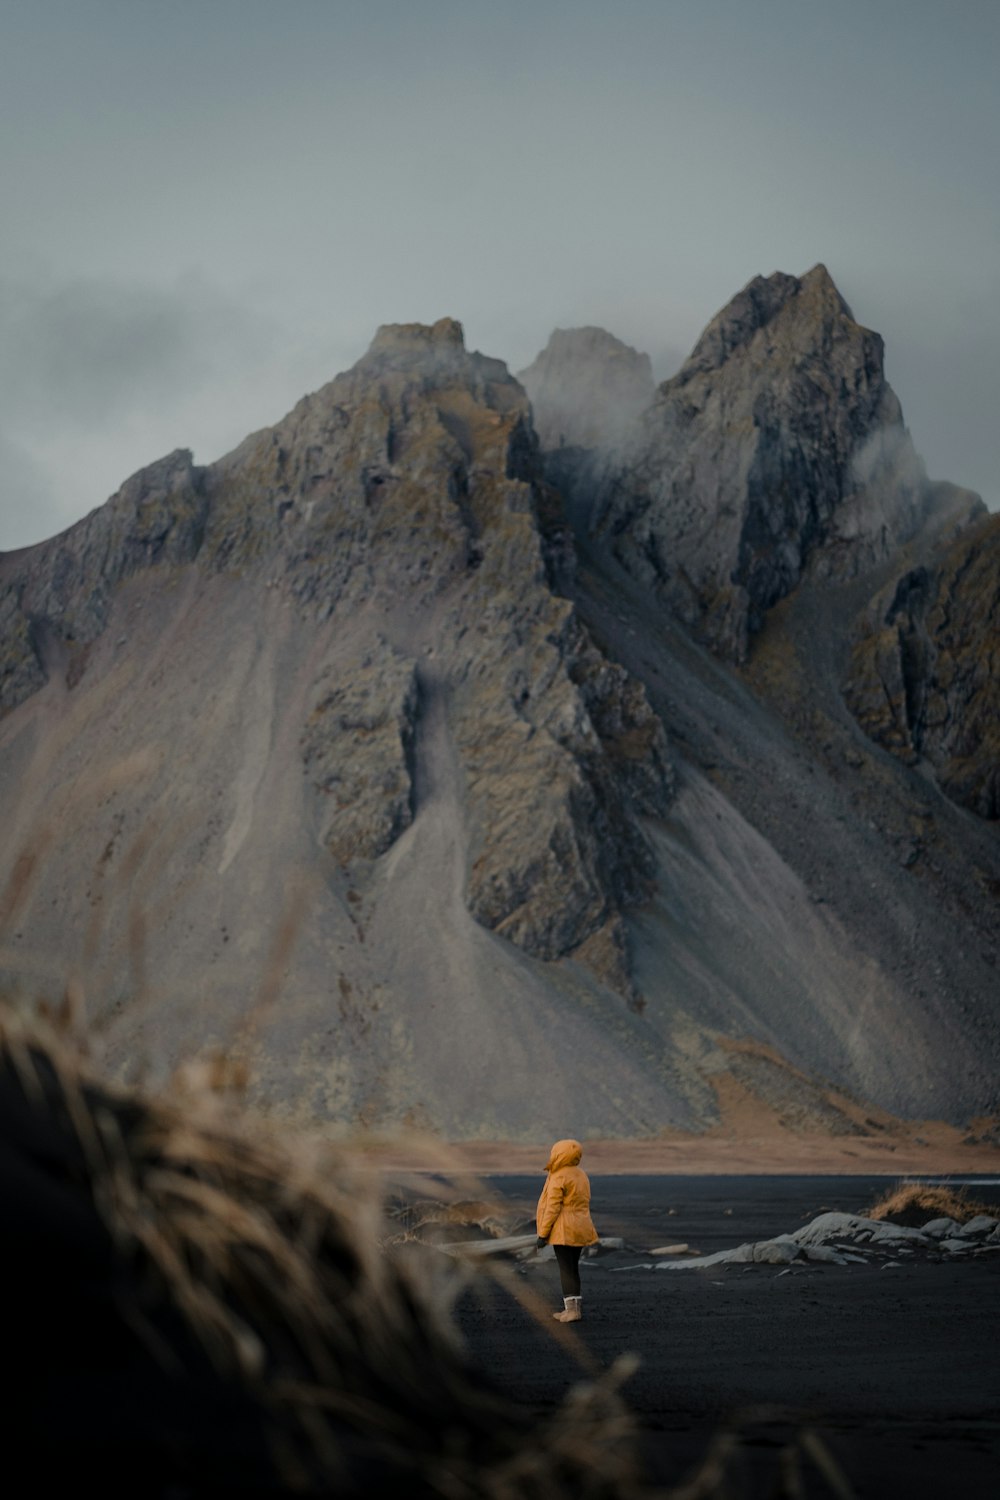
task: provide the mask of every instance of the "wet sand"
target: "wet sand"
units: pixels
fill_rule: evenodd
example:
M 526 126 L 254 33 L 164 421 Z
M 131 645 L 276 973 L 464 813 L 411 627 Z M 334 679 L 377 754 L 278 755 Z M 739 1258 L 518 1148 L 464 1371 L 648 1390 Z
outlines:
M 807 1423 L 818 1433 L 858 1495 L 927 1500 L 963 1491 L 993 1494 L 1000 1469 L 1000 1364 L 995 1316 L 1000 1305 L 1000 1254 L 958 1264 L 905 1262 L 897 1266 L 740 1266 L 671 1272 L 620 1269 L 647 1260 L 641 1253 L 623 1253 L 582 1264 L 585 1319 L 560 1339 L 499 1288 L 486 1282 L 464 1298 L 459 1321 L 473 1358 L 511 1397 L 536 1412 L 549 1410 L 591 1369 L 607 1370 L 620 1355 L 634 1352 L 642 1362 L 623 1389 L 640 1425 L 643 1455 L 650 1479 L 676 1484 L 722 1427 L 749 1412 L 736 1464 L 750 1467 L 750 1493 L 766 1493 L 784 1445 Z M 793 1229 L 825 1209 L 863 1210 L 885 1185 L 881 1177 L 593 1175 L 594 1218 L 603 1236 L 621 1236 L 639 1251 L 685 1241 L 705 1254 Z M 561 1304 L 555 1265 L 532 1265 L 517 1283 L 538 1293 L 548 1310 Z M 491 1189 L 532 1211 L 541 1179 L 536 1175 L 491 1178 Z M 807 1474 L 806 1495 L 832 1494 L 814 1470 Z M 971 1190 L 989 1201 L 1000 1201 L 999 1183 Z
M 878 1175 L 886 1177 L 974 1174 L 1000 1176 L 1000 1146 L 986 1143 L 968 1144 L 966 1132 L 941 1122 L 931 1122 L 864 1135 L 837 1136 L 767 1128 L 758 1111 L 737 1130 L 708 1131 L 698 1135 L 675 1131 L 656 1138 L 628 1140 L 585 1140 L 585 1164 L 593 1175 L 726 1175 L 736 1173 L 780 1175 Z M 349 1142 L 383 1170 L 468 1172 L 483 1175 L 532 1172 L 543 1168 L 551 1145 L 548 1140 L 533 1143 L 492 1141 L 448 1142 L 410 1132 L 384 1141 L 367 1134 Z

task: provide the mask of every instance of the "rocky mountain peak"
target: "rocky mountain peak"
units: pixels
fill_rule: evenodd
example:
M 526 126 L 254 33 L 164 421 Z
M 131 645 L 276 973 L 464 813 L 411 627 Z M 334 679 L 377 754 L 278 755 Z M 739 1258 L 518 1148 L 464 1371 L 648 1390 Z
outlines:
M 682 385 L 698 374 L 720 368 L 734 352 L 745 349 L 757 334 L 789 309 L 790 319 L 807 331 L 806 338 L 822 339 L 819 329 L 839 315 L 853 322 L 851 313 L 824 264 L 817 264 L 801 278 L 780 272 L 753 278 L 707 326 L 674 381 Z
M 710 324 L 679 374 L 660 386 L 633 439 L 631 452 L 605 483 L 595 511 L 597 532 L 610 537 L 618 558 L 656 591 L 685 622 L 725 654 L 742 659 L 767 610 L 797 586 L 807 567 L 827 576 L 851 577 L 885 559 L 923 524 L 935 495 L 904 426 L 899 402 L 884 377 L 882 338 L 857 324 L 825 267 L 819 264 L 800 279 L 783 273 L 753 279 Z
M 562 447 L 605 448 L 617 446 L 655 393 L 649 356 L 633 349 L 600 327 L 587 326 L 568 330 L 556 329 L 545 348 L 518 377 L 531 399 L 535 425 L 543 450 Z
M 416 323 L 380 325 L 365 356 L 368 361 L 380 357 L 393 362 L 421 364 L 434 363 L 442 357 L 465 351 L 464 332 L 461 322 L 446 316 L 431 325 Z

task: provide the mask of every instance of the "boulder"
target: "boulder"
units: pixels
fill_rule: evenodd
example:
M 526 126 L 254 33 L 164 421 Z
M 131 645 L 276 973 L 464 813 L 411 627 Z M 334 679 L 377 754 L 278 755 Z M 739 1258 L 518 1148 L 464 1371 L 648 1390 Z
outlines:
M 801 1248 L 788 1237 L 782 1236 L 769 1241 L 759 1242 L 753 1246 L 753 1263 L 787 1265 L 799 1258 Z
M 787 1265 L 799 1258 L 799 1247 L 790 1236 L 781 1236 L 771 1240 L 745 1243 L 731 1250 L 721 1251 L 708 1256 L 681 1260 L 664 1260 L 656 1263 L 656 1269 L 701 1269 L 726 1264 L 772 1264 Z
M 961 1226 L 959 1233 L 962 1237 L 985 1236 L 1000 1228 L 1000 1224 L 996 1218 L 990 1215 L 978 1215 Z
M 943 1217 L 927 1221 L 922 1227 L 922 1232 L 929 1237 L 936 1239 L 944 1239 L 959 1231 L 962 1227 L 954 1219 L 947 1217 Z
M 841 1212 L 829 1212 L 820 1215 L 808 1224 L 794 1231 L 790 1237 L 799 1245 L 824 1244 L 831 1240 L 862 1240 L 872 1244 L 886 1247 L 903 1242 L 920 1246 L 929 1242 L 923 1231 Z
M 828 1246 L 811 1244 L 803 1247 L 803 1253 L 806 1260 L 816 1263 L 828 1263 L 842 1265 L 847 1264 L 850 1258 Z

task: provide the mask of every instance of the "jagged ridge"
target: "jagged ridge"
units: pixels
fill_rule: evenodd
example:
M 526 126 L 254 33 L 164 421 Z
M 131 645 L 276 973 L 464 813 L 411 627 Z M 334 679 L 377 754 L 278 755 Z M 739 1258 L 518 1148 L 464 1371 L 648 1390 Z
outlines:
M 823 574 L 848 578 L 884 559 L 923 522 L 931 492 L 902 421 L 899 403 L 884 377 L 882 339 L 856 323 L 823 265 L 799 279 L 781 273 L 753 280 L 708 326 L 679 375 L 664 383 L 633 435 L 629 453 L 604 482 L 594 524 L 627 568 L 657 592 L 687 624 L 725 653 L 742 661 L 766 611 L 795 588 L 808 565 Z

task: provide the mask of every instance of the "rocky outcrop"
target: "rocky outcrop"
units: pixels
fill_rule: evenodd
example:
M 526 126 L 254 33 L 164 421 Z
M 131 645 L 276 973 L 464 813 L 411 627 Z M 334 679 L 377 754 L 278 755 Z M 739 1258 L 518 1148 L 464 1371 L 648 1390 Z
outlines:
M 859 724 L 872 739 L 911 765 L 925 764 L 948 797 L 988 819 L 1000 819 L 1000 517 L 993 516 L 964 531 L 936 565 L 916 567 L 894 581 L 876 597 L 866 614 L 853 650 L 843 695 Z
M 780 273 L 755 279 L 710 323 L 680 373 L 662 385 L 640 424 L 627 458 L 605 484 L 595 526 L 629 570 L 650 586 L 689 626 L 727 655 L 742 659 L 767 610 L 796 587 L 808 566 L 824 576 L 849 577 L 885 558 L 922 523 L 929 498 L 927 481 L 903 423 L 899 403 L 884 377 L 882 338 L 857 324 L 825 268 L 819 265 L 801 279 Z
M 555 329 L 545 349 L 517 377 L 531 398 L 536 430 L 542 447 L 616 448 L 651 400 L 655 391 L 650 359 L 597 326 L 567 330 Z
M 639 682 L 608 661 L 596 648 L 566 606 L 560 623 L 552 622 L 548 639 L 523 640 L 523 625 L 512 615 L 505 635 L 496 637 L 496 669 L 506 678 L 506 694 L 497 695 L 492 674 L 465 672 L 455 695 L 455 737 L 468 777 L 468 793 L 474 829 L 469 880 L 470 908 L 480 921 L 542 958 L 552 959 L 591 942 L 585 955 L 616 988 L 628 988 L 621 910 L 646 896 L 656 864 L 636 817 L 665 813 L 673 790 L 664 732 Z
M 1000 1227 L 996 1218 L 986 1214 L 949 1232 L 950 1221 L 934 1220 L 917 1229 L 844 1212 L 827 1211 L 793 1232 L 764 1241 L 752 1242 L 708 1256 L 660 1261 L 645 1268 L 660 1270 L 705 1269 L 728 1265 L 775 1264 L 790 1265 L 798 1261 L 841 1265 L 900 1265 L 900 1257 L 916 1256 L 938 1262 L 1000 1253 Z
M 412 758 L 419 693 L 415 665 L 401 656 L 380 637 L 345 678 L 327 667 L 316 680 L 317 697 L 301 737 L 302 754 L 312 783 L 323 803 L 319 818 L 319 838 L 341 866 L 357 859 L 377 860 L 412 822 L 414 807 Z

